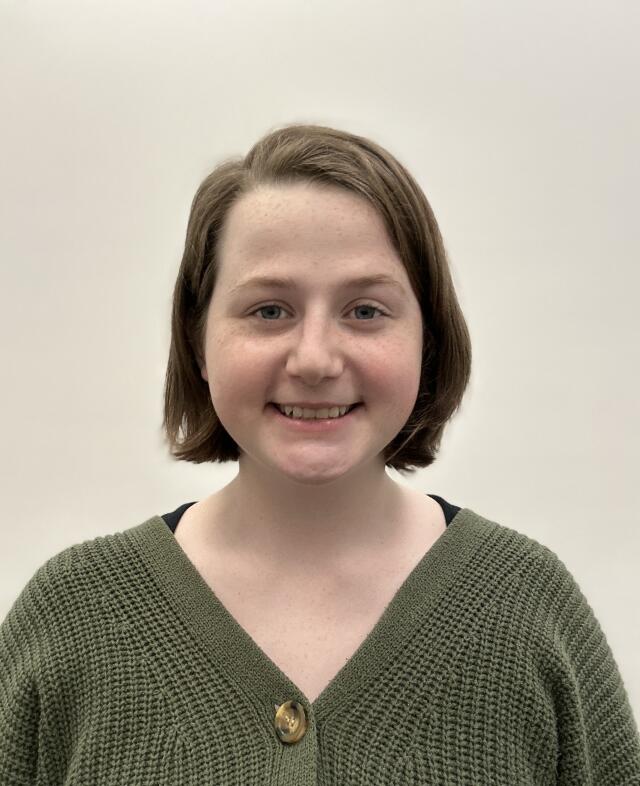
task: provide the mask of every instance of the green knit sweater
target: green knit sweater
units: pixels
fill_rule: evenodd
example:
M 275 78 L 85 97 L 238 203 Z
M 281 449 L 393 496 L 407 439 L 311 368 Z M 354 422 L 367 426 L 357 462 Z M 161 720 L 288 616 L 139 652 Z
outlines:
M 407 578 L 361 646 L 313 703 L 262 651 L 221 604 L 184 553 L 164 520 L 156 515 L 137 526 L 71 546 L 45 562 L 28 582 L 0 627 L 0 785 L 5 786 L 204 786 L 334 785 L 339 786 L 511 786 L 530 785 L 619 786 L 640 783 L 640 739 L 622 679 L 598 620 L 565 565 L 550 549 L 522 534 L 463 508 Z M 296 648 L 296 631 L 291 630 L 291 647 Z

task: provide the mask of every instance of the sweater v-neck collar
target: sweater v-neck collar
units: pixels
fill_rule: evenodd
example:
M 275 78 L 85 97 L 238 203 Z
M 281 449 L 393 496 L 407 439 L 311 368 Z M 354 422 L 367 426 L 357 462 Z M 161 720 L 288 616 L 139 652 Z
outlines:
M 266 654 L 219 600 L 182 549 L 171 530 L 159 515 L 129 530 L 153 577 L 167 599 L 167 606 L 191 632 L 195 640 L 209 658 L 220 666 L 221 670 L 270 710 L 288 700 L 298 700 L 318 714 L 340 705 L 359 691 L 366 691 L 366 683 L 380 678 L 420 625 L 428 624 L 441 597 L 455 582 L 461 580 L 464 569 L 484 540 L 492 524 L 467 508 L 461 508 L 444 531 L 416 565 L 399 588 L 372 629 L 354 653 L 313 702 Z

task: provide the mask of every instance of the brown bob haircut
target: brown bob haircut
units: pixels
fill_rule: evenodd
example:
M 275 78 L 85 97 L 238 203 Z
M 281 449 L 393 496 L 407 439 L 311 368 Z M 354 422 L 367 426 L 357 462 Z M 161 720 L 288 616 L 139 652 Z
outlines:
M 224 159 L 201 183 L 192 202 L 184 250 L 173 294 L 170 349 L 165 381 L 163 427 L 172 457 L 196 463 L 238 461 L 241 450 L 216 416 L 207 383 L 199 372 L 204 363 L 204 341 L 208 308 L 216 281 L 219 262 L 218 242 L 229 208 L 244 195 L 262 185 L 283 185 L 300 182 L 339 186 L 369 201 L 381 216 L 421 306 L 423 325 L 423 348 L 421 380 L 414 408 L 404 427 L 384 449 L 385 465 L 409 474 L 434 462 L 445 426 L 459 407 L 471 373 L 471 344 L 468 329 L 455 292 L 443 242 L 434 214 L 421 188 L 406 169 L 388 151 L 367 138 L 325 126 L 293 124 L 274 129 L 257 142 L 245 156 Z

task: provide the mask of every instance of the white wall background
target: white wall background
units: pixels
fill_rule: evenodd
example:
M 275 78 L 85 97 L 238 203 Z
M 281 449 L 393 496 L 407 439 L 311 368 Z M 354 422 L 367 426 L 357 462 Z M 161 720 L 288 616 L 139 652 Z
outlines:
M 399 158 L 420 181 L 440 223 L 474 348 L 473 377 L 460 413 L 448 428 L 438 462 L 405 482 L 525 533 L 555 550 L 575 576 L 603 626 L 622 673 L 636 717 L 640 717 L 639 530 L 640 521 L 638 256 L 640 9 L 636 0 L 535 0 L 375 2 L 371 0 L 165 2 L 0 0 L 0 227 L 3 447 L 0 468 L 3 490 L 0 619 L 40 564 L 70 544 L 127 528 L 219 489 L 235 475 L 236 465 L 197 466 L 169 459 L 161 439 L 162 390 L 168 350 L 171 293 L 180 260 L 190 202 L 200 181 L 222 157 L 243 153 L 271 127 L 295 121 L 331 125 L 374 138 Z

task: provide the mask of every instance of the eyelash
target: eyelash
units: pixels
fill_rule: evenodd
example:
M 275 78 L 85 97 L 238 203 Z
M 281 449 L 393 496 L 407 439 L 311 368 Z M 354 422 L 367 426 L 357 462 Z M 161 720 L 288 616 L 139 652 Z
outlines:
M 389 314 L 379 307 L 369 303 L 361 303 L 352 307 L 352 311 L 358 308 L 364 307 L 373 309 L 379 312 L 383 317 L 387 317 Z M 249 315 L 252 316 L 263 310 L 271 307 L 275 307 L 284 310 L 283 307 L 275 303 L 268 303 L 253 310 Z M 259 321 L 268 322 L 276 322 L 282 320 L 276 319 L 270 320 L 262 319 Z M 366 319 L 364 320 L 357 320 L 355 321 L 371 322 L 376 320 L 371 319 L 371 320 Z

